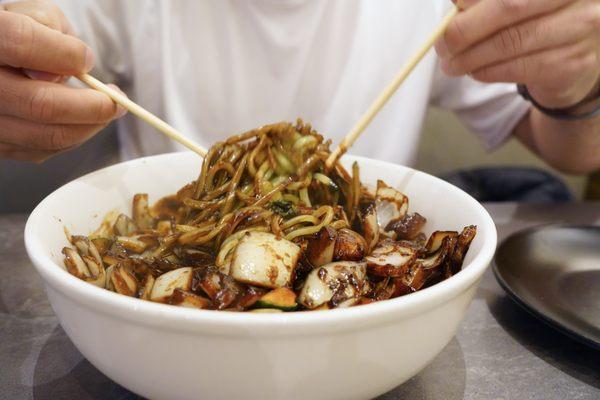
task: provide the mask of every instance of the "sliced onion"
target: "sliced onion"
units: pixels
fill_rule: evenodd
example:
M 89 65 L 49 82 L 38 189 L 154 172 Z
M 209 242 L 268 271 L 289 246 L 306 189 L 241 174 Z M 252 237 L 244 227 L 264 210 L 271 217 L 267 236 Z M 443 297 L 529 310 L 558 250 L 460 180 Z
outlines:
M 150 299 L 157 302 L 165 302 L 173 293 L 176 289 L 180 289 L 186 291 L 190 290 L 192 283 L 192 267 L 184 267 L 170 271 L 156 278 L 151 292 Z
M 256 231 L 246 233 L 234 250 L 230 268 L 230 275 L 237 281 L 261 287 L 276 288 L 290 285 L 294 271 L 297 265 L 301 251 L 300 247 L 292 242 L 269 233 Z

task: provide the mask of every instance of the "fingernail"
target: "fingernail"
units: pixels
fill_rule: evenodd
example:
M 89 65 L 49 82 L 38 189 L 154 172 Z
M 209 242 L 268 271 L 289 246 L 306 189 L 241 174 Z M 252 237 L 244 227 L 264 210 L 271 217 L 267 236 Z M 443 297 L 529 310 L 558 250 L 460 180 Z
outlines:
M 438 39 L 435 44 L 435 49 L 437 53 L 440 58 L 444 58 L 449 57 L 450 53 L 444 38 L 443 37 L 439 39 Z
M 112 84 L 107 84 L 107 86 L 123 95 L 127 97 L 127 94 L 122 91 L 117 85 L 110 83 Z
M 62 77 L 59 75 L 49 73 L 45 72 L 32 70 L 28 69 L 24 69 L 23 71 L 30 79 L 51 82 L 56 83 L 60 81 Z
M 125 116 L 128 112 L 128 110 L 123 107 L 119 105 L 118 106 L 117 112 L 116 114 L 117 118 L 119 118 Z M 107 86 L 123 95 L 123 96 L 127 97 L 126 93 L 125 93 L 117 86 L 113 84 L 108 84 Z
M 92 51 L 89 47 L 86 48 L 85 61 L 85 68 L 86 72 L 89 72 L 94 66 L 95 57 Z
M 444 58 L 440 60 L 440 67 L 443 72 L 448 75 L 451 75 L 452 71 L 452 67 L 451 64 L 450 59 L 446 58 Z

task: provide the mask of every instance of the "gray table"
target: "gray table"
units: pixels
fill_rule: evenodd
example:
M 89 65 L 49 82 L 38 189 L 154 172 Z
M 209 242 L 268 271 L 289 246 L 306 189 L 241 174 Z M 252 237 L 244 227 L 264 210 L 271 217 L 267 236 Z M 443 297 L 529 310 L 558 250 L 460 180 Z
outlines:
M 600 354 L 555 332 L 528 315 L 505 296 L 489 269 L 457 335 L 431 365 L 407 383 L 384 395 L 381 399 L 545 399 L 600 399 Z M 135 399 L 139 398 L 108 379 L 81 356 L 60 327 L 46 299 L 41 282 L 25 254 L 22 235 L 26 215 L 4 215 L 0 220 L 0 399 Z M 549 222 L 600 223 L 600 204 L 553 206 L 540 206 L 505 204 L 487 206 L 497 224 L 501 238 L 525 227 Z

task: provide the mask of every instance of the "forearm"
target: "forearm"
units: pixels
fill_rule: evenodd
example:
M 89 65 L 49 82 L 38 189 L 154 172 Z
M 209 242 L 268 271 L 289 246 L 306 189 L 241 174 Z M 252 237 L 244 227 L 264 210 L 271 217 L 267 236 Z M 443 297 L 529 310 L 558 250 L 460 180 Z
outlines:
M 531 112 L 521 121 L 514 131 L 515 136 L 531 150 L 553 167 L 563 172 L 577 174 L 583 174 L 600 170 L 600 117 L 579 121 L 569 121 L 559 120 L 545 115 L 533 107 Z

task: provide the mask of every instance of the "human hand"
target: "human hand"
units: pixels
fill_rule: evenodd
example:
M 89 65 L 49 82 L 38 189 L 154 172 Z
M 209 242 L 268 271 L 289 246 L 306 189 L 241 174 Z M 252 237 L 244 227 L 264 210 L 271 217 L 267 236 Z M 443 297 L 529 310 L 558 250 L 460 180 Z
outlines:
M 125 110 L 119 107 L 106 95 L 91 89 L 72 88 L 63 84 L 67 77 L 86 73 L 93 67 L 94 59 L 93 53 L 85 43 L 70 35 L 71 27 L 62 12 L 50 1 L 39 0 L 0 4 L 0 157 L 26 161 L 41 162 L 58 153 L 77 147 L 103 128 L 112 120 L 125 114 Z
M 441 69 L 450 76 L 469 75 L 482 82 L 505 82 L 526 84 L 533 98 L 545 108 L 559 108 L 570 107 L 598 93 L 600 86 L 600 0 L 458 0 L 457 4 L 462 10 L 450 25 L 445 35 L 436 44 L 436 50 L 441 59 Z

